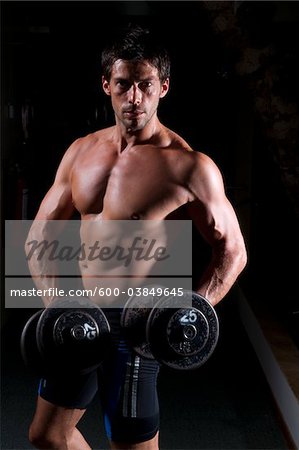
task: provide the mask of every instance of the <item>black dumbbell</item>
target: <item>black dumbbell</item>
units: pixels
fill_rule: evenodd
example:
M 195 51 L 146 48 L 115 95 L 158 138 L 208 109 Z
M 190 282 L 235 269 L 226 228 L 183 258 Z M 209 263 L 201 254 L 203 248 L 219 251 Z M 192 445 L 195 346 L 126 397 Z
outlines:
M 157 300 L 150 298 L 149 302 L 146 297 L 131 298 L 125 307 L 122 316 L 122 324 L 124 331 L 135 351 L 140 355 L 147 358 L 153 358 L 169 367 L 180 370 L 189 370 L 197 368 L 206 362 L 213 352 L 217 344 L 219 333 L 219 324 L 217 315 L 212 305 L 202 296 L 192 291 L 184 290 L 182 296 L 176 295 L 166 295 Z M 147 305 L 138 312 L 138 304 Z
M 41 375 L 76 373 L 89 373 L 101 363 L 110 347 L 110 327 L 107 319 L 101 308 L 86 298 L 66 298 L 54 300 L 48 307 L 31 317 L 24 327 L 21 338 L 21 353 L 26 364 Z
M 23 329 L 21 337 L 21 354 L 26 365 L 29 368 L 39 375 L 43 375 L 47 372 L 45 363 L 39 351 L 37 346 L 36 333 L 36 329 L 38 321 L 40 317 L 43 312 L 43 308 L 31 316 L 27 321 Z

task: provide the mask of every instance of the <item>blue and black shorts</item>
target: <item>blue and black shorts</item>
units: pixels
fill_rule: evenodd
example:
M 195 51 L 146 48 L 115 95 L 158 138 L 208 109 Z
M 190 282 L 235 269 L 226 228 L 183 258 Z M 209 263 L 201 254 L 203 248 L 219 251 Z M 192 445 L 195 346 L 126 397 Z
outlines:
M 132 443 L 144 442 L 153 438 L 159 429 L 159 406 L 157 392 L 157 378 L 159 370 L 159 365 L 157 361 L 144 359 L 137 355 L 127 344 L 121 333 L 120 322 L 121 310 L 108 310 L 104 311 L 110 323 L 113 343 L 111 353 L 96 370 L 85 375 L 74 375 L 71 379 L 65 377 L 40 379 L 39 395 L 44 399 L 58 406 L 75 409 L 86 409 L 99 389 L 100 396 L 107 435 L 110 440 L 115 442 Z

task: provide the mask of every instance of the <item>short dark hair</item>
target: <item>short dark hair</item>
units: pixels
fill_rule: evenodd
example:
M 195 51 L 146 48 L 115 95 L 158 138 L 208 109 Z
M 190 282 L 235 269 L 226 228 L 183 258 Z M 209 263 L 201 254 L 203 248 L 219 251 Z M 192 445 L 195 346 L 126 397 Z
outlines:
M 154 35 L 149 29 L 136 25 L 129 25 L 129 26 L 121 30 L 112 43 L 108 44 L 102 52 L 101 61 L 103 75 L 109 82 L 111 75 L 112 67 L 115 62 L 119 59 L 131 61 L 139 61 L 146 60 L 153 66 L 157 68 L 160 80 L 163 81 L 170 76 L 170 59 L 168 51 L 160 42 L 157 36 Z

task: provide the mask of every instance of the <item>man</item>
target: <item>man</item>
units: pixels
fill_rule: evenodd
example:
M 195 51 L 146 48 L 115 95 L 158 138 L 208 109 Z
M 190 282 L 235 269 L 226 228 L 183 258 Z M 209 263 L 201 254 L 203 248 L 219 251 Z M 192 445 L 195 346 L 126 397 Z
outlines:
M 58 169 L 54 183 L 42 202 L 30 232 L 30 238 L 39 239 L 48 220 L 70 219 L 75 209 L 79 212 L 84 223 L 114 220 L 167 220 L 173 212 L 184 205 L 195 225 L 212 249 L 212 257 L 197 286 L 197 292 L 206 297 L 214 307 L 228 292 L 246 264 L 246 252 L 243 239 L 235 213 L 225 194 L 221 175 L 215 164 L 208 156 L 192 150 L 183 139 L 160 122 L 157 113 L 159 102 L 169 91 L 170 64 L 167 52 L 153 40 L 149 31 L 136 27 L 128 30 L 112 45 L 106 48 L 102 55 L 102 86 L 105 93 L 110 97 L 115 116 L 115 125 L 88 135 L 75 141 L 66 152 Z M 119 313 L 109 316 L 110 325 L 119 333 L 118 342 L 109 359 L 98 372 L 68 380 L 41 380 L 36 412 L 30 430 L 30 440 L 37 448 L 70 449 L 86 450 L 91 448 L 76 427 L 98 386 L 103 404 L 106 429 L 112 449 L 158 449 L 159 410 L 156 389 L 156 382 L 159 366 L 157 362 L 138 358 L 126 344 L 119 330 Z M 133 415 L 129 406 L 132 402 L 132 393 L 129 388 L 138 368 L 138 379 L 136 409 Z M 38 272 L 38 260 L 31 261 L 31 272 Z M 42 279 L 44 286 L 54 281 Z M 44 304 L 48 304 L 53 300 L 47 297 Z

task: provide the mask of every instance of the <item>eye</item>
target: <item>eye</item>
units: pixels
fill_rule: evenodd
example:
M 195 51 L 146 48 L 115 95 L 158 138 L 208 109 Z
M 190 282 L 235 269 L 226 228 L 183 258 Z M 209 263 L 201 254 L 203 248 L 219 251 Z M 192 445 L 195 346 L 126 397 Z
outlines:
M 129 82 L 125 80 L 119 80 L 116 82 L 116 86 L 117 86 L 122 89 L 124 90 L 129 89 Z
M 150 81 L 141 81 L 143 82 L 139 83 L 139 88 L 144 91 L 148 89 L 152 86 L 152 82 Z

